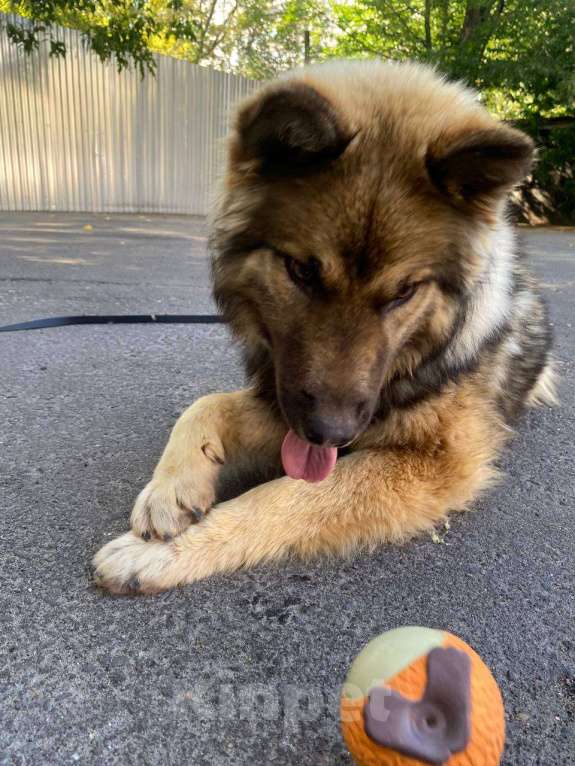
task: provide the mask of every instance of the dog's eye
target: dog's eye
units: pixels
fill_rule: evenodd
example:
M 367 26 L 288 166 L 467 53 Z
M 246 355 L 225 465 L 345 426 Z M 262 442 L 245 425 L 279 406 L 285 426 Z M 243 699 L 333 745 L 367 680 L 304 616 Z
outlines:
M 319 265 L 316 259 L 310 258 L 306 261 L 300 261 L 284 254 L 284 261 L 287 272 L 291 280 L 297 285 L 301 287 L 309 287 L 317 282 L 319 274 Z
M 410 299 L 414 295 L 416 288 L 416 284 L 405 284 L 401 289 L 394 300 L 395 301 L 404 302 Z
M 418 286 L 417 284 L 411 284 L 405 283 L 401 288 L 394 298 L 384 306 L 384 310 L 388 311 L 406 303 L 412 298 L 416 291 Z

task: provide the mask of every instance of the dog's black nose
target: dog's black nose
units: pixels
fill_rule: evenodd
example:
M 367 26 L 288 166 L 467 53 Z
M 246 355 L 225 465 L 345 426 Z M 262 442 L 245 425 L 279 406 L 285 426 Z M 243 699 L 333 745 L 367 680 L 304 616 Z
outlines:
M 317 415 L 311 415 L 306 418 L 306 423 L 303 430 L 306 440 L 315 445 L 339 447 L 347 444 L 357 435 L 358 429 L 357 421 L 352 417 L 341 416 L 334 418 L 327 419 Z

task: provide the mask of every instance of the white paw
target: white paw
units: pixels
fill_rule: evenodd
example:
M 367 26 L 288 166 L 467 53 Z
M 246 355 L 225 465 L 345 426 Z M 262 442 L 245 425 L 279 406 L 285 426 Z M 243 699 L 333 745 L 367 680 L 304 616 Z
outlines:
M 178 553 L 174 544 L 157 541 L 147 542 L 130 531 L 103 546 L 93 558 L 94 578 L 96 585 L 117 594 L 154 593 L 177 585 Z
M 181 477 L 177 478 L 153 478 L 139 495 L 135 503 L 130 519 L 133 532 L 146 540 L 156 537 L 168 542 L 185 530 L 190 524 L 200 522 L 214 503 L 215 497 L 212 480 L 205 481 L 204 485 L 190 477 Z

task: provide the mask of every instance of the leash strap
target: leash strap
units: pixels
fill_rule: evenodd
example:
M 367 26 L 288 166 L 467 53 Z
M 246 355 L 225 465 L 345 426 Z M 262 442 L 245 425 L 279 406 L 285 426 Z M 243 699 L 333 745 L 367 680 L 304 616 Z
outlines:
M 221 324 L 225 322 L 221 316 L 215 315 L 155 314 L 136 314 L 134 315 L 85 315 L 44 318 L 10 325 L 0 326 L 0 333 L 43 329 L 57 327 L 73 325 L 135 324 Z

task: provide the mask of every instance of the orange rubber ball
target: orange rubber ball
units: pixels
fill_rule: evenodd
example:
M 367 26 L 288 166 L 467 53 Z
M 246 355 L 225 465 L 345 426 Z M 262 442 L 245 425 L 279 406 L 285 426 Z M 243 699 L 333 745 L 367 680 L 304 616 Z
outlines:
M 446 631 L 411 626 L 394 629 L 375 638 L 365 647 L 352 664 L 342 690 L 340 712 L 341 727 L 344 739 L 357 766 L 499 766 L 505 739 L 505 719 L 503 702 L 498 685 L 490 671 L 476 652 L 462 640 Z

